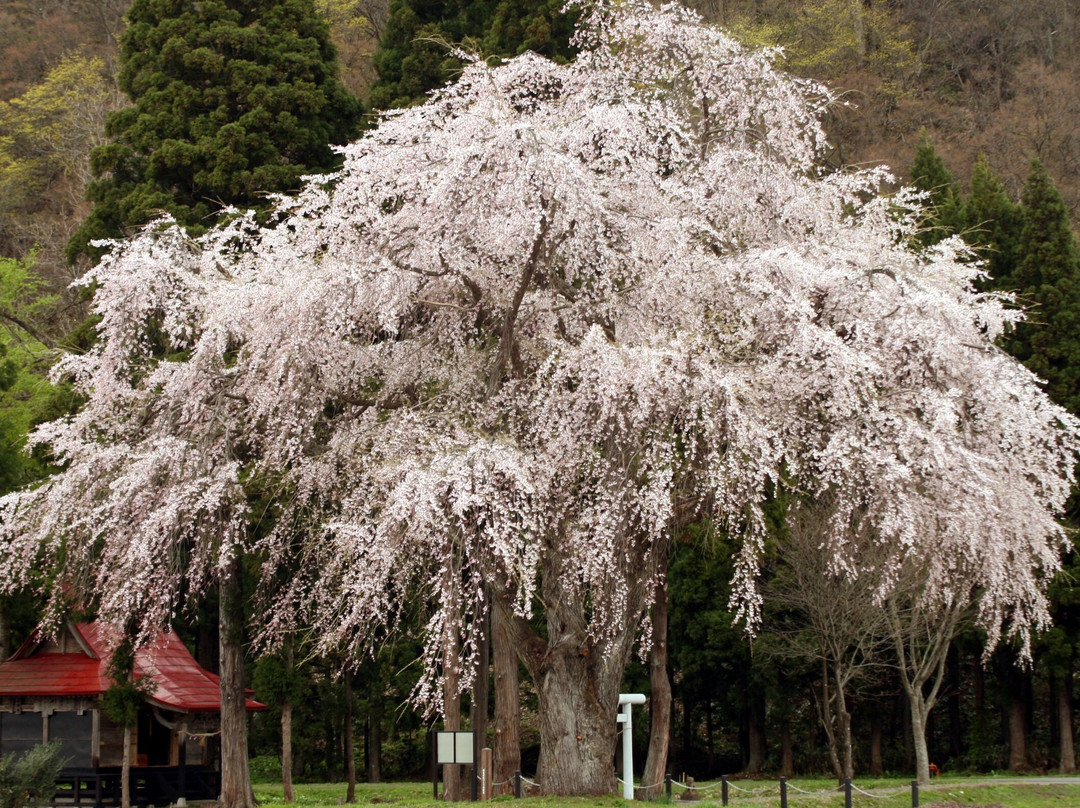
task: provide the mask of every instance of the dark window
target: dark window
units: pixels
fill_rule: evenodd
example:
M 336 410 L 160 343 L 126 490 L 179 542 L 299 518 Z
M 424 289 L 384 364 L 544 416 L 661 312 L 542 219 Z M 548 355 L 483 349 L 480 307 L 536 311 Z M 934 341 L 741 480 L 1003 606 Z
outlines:
M 49 717 L 49 740 L 61 742 L 61 757 L 66 767 L 92 767 L 92 714 L 86 711 L 81 715 L 74 712 L 57 712 Z
M 0 755 L 5 757 L 24 752 L 34 746 L 43 743 L 43 731 L 42 716 L 40 712 L 24 712 L 19 714 L 5 713 L 0 714 Z

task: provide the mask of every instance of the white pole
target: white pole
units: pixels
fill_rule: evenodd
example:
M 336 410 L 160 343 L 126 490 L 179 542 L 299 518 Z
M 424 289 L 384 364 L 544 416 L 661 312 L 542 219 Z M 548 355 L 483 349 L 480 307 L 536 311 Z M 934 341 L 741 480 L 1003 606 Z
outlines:
M 632 748 L 632 706 L 645 704 L 646 698 L 643 694 L 619 694 L 619 706 L 622 713 L 620 717 L 621 729 L 623 736 L 622 740 L 623 758 L 623 797 L 627 800 L 634 800 Z

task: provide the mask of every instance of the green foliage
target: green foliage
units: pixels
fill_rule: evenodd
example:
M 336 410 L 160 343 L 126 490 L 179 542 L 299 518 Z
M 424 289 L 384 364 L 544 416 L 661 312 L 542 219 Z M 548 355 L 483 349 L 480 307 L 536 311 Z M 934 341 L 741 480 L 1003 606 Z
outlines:
M 86 154 L 101 139 L 101 128 L 108 112 L 115 105 L 117 95 L 106 75 L 103 60 L 72 54 L 65 57 L 45 74 L 44 78 L 20 95 L 7 101 L 0 101 L 0 228 L 5 234 L 19 229 L 20 220 L 36 215 L 44 202 L 42 197 L 55 188 L 55 183 L 69 177 L 80 192 L 86 177 Z
M 912 186 L 926 193 L 928 208 L 918 240 L 924 246 L 930 246 L 961 232 L 964 226 L 965 214 L 963 203 L 950 173 L 924 130 L 916 150 L 915 157 L 909 173 Z
M 1021 225 L 1021 209 L 1008 194 L 1003 183 L 991 167 L 985 155 L 980 154 L 974 166 L 971 184 L 971 193 L 964 206 L 964 237 L 984 262 L 989 276 L 988 287 L 995 289 L 1010 289 L 1017 258 Z
M 30 748 L 25 754 L 14 758 L 7 756 L 0 758 L 0 808 L 30 808 L 50 802 L 56 790 L 55 781 L 65 761 L 61 758 L 61 745 L 57 742 Z
M 107 676 L 111 683 L 101 698 L 102 707 L 109 719 L 117 724 L 127 727 L 132 727 L 136 725 L 139 707 L 146 697 L 152 693 L 155 686 L 148 676 L 137 680 L 134 675 L 135 653 L 135 645 L 130 635 L 126 635 L 113 651 L 106 669 Z
M 1022 194 L 1022 226 L 1018 248 L 1019 259 L 1011 280 L 1020 303 L 1028 308 L 1028 320 L 1003 341 L 1004 348 L 1047 382 L 1047 391 L 1054 400 L 1074 413 L 1080 413 L 1080 251 L 1069 225 L 1068 209 L 1042 163 L 1035 159 Z
M 566 60 L 574 56 L 569 41 L 577 14 L 563 14 L 561 0 L 456 0 L 444 3 L 426 0 L 393 0 L 386 29 L 373 58 L 379 77 L 372 87 L 370 101 L 376 109 L 401 108 L 422 102 L 428 93 L 453 78 L 462 67 L 461 62 L 450 52 L 451 46 L 462 45 L 487 57 L 511 57 L 529 50 L 556 60 Z
M 332 169 L 338 162 L 330 144 L 344 144 L 358 133 L 361 103 L 338 82 L 336 58 L 327 23 L 316 11 L 312 0 L 277 0 L 253 4 L 244 0 L 136 0 L 128 13 L 129 25 L 121 39 L 120 86 L 135 105 L 110 115 L 106 131 L 113 141 L 92 151 L 92 168 L 98 179 L 87 187 L 95 208 L 67 245 L 69 261 L 84 253 L 96 259 L 100 252 L 89 244 L 92 239 L 117 237 L 166 210 L 193 230 L 205 229 L 224 206 L 260 207 L 268 194 L 297 189 L 301 175 Z

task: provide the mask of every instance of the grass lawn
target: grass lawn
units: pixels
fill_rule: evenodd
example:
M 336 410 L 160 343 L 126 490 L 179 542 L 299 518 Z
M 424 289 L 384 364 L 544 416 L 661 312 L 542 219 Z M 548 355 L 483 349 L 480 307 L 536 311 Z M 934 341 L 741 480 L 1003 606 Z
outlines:
M 964 806 L 1003 806 L 1007 808 L 1069 808 L 1080 805 L 1080 778 L 1047 783 L 1044 777 L 1025 782 L 1010 777 L 997 784 L 992 777 L 943 777 L 920 789 L 920 808 L 958 808 Z M 357 784 L 357 805 L 379 804 L 420 808 L 433 808 L 446 804 L 432 799 L 431 783 Z M 873 793 L 872 797 L 853 792 L 852 808 L 909 808 L 911 804 L 910 780 L 878 778 L 858 781 L 856 785 Z M 790 808 L 843 808 L 844 799 L 832 780 L 793 778 L 787 797 Z M 775 780 L 733 780 L 729 794 L 729 805 L 733 808 L 775 808 L 780 805 L 779 783 Z M 505 795 L 493 801 L 515 803 L 524 808 L 550 808 L 555 805 L 576 808 L 612 808 L 629 804 L 622 798 L 613 795 L 600 797 L 528 797 L 519 801 Z M 343 805 L 346 791 L 344 783 L 296 785 L 296 808 L 319 808 Z M 280 808 L 285 805 L 280 784 L 255 784 L 256 797 L 265 808 Z M 675 787 L 673 803 L 711 808 L 722 805 L 719 786 L 702 792 L 701 799 L 695 802 L 679 799 L 680 790 Z M 804 794 L 795 788 L 813 793 Z

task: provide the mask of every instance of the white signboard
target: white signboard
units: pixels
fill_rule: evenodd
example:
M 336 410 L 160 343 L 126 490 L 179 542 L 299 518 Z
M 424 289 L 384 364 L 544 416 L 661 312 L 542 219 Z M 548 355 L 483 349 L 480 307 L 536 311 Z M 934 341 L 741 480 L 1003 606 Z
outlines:
M 436 746 L 437 764 L 474 764 L 473 743 L 473 733 L 469 731 L 437 731 L 436 736 Z

